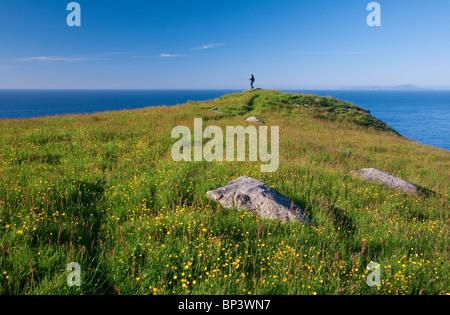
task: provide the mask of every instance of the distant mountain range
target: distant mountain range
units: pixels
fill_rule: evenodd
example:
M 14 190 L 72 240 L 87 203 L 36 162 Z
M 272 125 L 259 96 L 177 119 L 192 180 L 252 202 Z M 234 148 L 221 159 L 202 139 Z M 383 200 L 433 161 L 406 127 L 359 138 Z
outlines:
M 429 89 L 417 87 L 409 84 L 404 84 L 406 85 L 402 85 L 387 87 L 376 86 L 360 87 L 354 87 L 342 88 L 345 90 L 374 90 L 395 91 L 422 91 L 431 90 L 433 89 Z

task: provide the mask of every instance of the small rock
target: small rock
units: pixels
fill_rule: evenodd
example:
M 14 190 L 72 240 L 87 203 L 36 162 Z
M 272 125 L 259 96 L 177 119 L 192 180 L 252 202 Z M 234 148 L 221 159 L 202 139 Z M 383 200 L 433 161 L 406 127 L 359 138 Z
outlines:
M 211 200 L 219 203 L 226 208 L 230 209 L 235 207 L 240 211 L 244 209 L 250 212 L 255 212 L 264 219 L 277 219 L 285 223 L 294 222 L 299 223 L 301 222 L 310 223 L 311 221 L 301 208 L 292 201 L 267 185 L 251 177 L 243 176 L 231 182 L 224 186 L 206 193 L 207 198 Z
M 214 112 L 222 114 L 225 113 L 221 110 L 216 108 L 209 109 L 210 112 Z
M 245 121 L 252 123 L 261 123 L 265 124 L 265 122 L 258 118 L 254 116 L 247 118 L 247 120 Z
M 408 193 L 418 193 L 419 190 L 418 187 L 399 178 L 375 168 L 366 168 L 359 170 L 355 171 L 351 171 L 350 174 L 357 176 L 363 180 L 373 182 L 377 182 L 393 189 L 399 190 Z

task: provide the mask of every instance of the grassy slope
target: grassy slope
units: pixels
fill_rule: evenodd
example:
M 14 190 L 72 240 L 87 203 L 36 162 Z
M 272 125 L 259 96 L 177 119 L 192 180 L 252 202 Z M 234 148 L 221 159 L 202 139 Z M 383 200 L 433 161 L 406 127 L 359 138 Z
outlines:
M 208 102 L 189 102 L 184 105 L 127 111 L 21 120 L 0 121 L 0 294 L 327 294 L 441 294 L 449 292 L 449 211 L 450 153 L 405 139 L 385 125 L 351 104 L 330 98 L 259 90 L 225 96 Z M 256 115 L 271 125 L 280 126 L 280 167 L 277 173 L 259 173 L 260 163 L 208 163 L 204 162 L 176 163 L 171 160 L 171 129 L 179 124 L 193 128 L 193 117 L 203 118 L 203 125 L 246 126 L 245 117 Z M 311 212 L 313 224 L 309 226 L 264 221 L 248 213 L 225 209 L 205 199 L 205 193 L 243 175 L 248 175 L 266 182 Z M 419 196 L 405 195 L 378 185 L 363 182 L 348 175 L 348 171 L 364 167 L 376 167 L 423 187 L 427 191 Z M 66 264 L 74 261 L 80 263 L 82 270 L 82 287 L 70 289 L 66 284 Z M 366 285 L 366 265 L 373 260 L 381 265 L 382 286 L 374 289 Z M 213 106 L 225 111 L 224 116 L 207 111 Z

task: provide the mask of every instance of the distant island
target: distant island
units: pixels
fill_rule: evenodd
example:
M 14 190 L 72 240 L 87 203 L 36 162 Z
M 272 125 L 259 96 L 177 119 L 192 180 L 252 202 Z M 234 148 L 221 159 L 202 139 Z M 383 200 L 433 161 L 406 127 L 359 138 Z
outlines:
M 402 85 L 387 87 L 378 86 L 358 87 L 351 87 L 343 88 L 343 90 L 369 90 L 378 91 L 376 90 L 385 91 L 422 91 L 431 90 L 433 89 L 429 89 L 417 87 L 409 84 L 404 84 L 406 85 Z

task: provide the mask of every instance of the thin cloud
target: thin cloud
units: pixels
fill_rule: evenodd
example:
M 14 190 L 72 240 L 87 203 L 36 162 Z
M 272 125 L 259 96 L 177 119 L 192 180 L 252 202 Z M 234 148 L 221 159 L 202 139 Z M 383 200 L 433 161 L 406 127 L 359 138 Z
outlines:
M 70 57 L 52 56 L 39 56 L 37 57 L 30 57 L 18 59 L 19 62 L 78 62 L 83 61 L 92 60 L 94 59 L 86 58 L 77 57 L 79 58 Z
M 160 54 L 160 57 L 165 58 L 181 57 L 185 55 L 173 54 Z
M 125 54 L 122 52 L 115 52 L 111 52 L 101 53 L 87 57 L 81 57 L 59 56 L 36 56 L 17 59 L 16 61 L 21 62 L 40 62 L 44 63 L 57 62 L 78 62 L 98 60 L 102 60 L 104 61 L 109 59 L 104 57 L 113 56 Z
M 135 55 L 131 56 L 132 58 L 137 59 L 143 59 L 160 58 L 170 58 L 183 57 L 187 55 L 175 54 L 170 54 L 162 53 L 158 55 Z
M 213 48 L 224 45 L 221 43 L 217 43 L 215 44 L 205 44 L 200 47 L 194 48 L 194 50 L 204 50 Z

